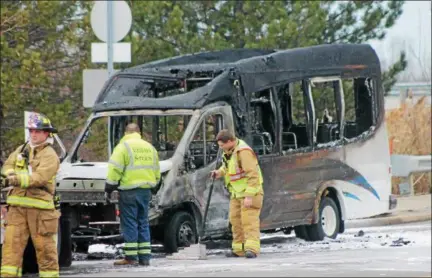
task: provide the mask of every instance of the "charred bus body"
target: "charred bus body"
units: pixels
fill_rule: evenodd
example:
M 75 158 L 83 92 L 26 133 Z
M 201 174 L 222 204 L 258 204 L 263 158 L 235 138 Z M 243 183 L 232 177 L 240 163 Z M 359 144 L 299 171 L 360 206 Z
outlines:
M 62 208 L 70 222 L 74 240 L 103 239 L 114 237 L 112 227 L 117 227 L 115 204 L 105 205 L 104 188 L 108 157 L 123 134 L 125 126 L 130 122 L 138 122 L 145 138 L 153 144 L 159 152 L 163 180 L 153 192 L 150 215 L 153 239 L 164 244 L 166 251 L 171 252 L 197 241 L 208 190 L 209 174 L 215 167 L 218 148 L 214 138 L 220 129 L 227 128 L 246 141 L 256 151 L 263 172 L 265 197 L 261 217 L 261 231 L 266 232 L 295 230 L 297 237 L 313 241 L 336 236 L 344 231 L 344 220 L 385 213 L 396 206 L 391 194 L 389 149 L 384 118 L 384 100 L 379 59 L 370 45 L 322 45 L 281 51 L 240 49 L 181 56 L 154 62 L 123 70 L 109 80 L 99 95 L 84 129 L 63 161 L 57 180 L 57 190 L 61 196 Z M 206 238 L 230 237 L 228 216 L 229 198 L 221 179 L 216 181 L 206 227 Z M 104 237 L 90 232 L 106 231 Z

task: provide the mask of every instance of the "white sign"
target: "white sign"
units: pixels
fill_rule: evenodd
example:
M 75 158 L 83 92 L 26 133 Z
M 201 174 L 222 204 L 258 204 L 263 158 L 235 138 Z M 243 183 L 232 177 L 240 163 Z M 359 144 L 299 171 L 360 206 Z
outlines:
M 131 63 L 131 43 L 113 43 L 113 63 Z M 92 63 L 108 63 L 108 43 L 91 43 L 91 55 Z
M 94 104 L 105 83 L 108 79 L 108 71 L 105 69 L 84 69 L 83 72 L 83 106 L 87 108 L 91 108 Z M 114 69 L 113 74 L 118 71 Z
M 113 42 L 117 42 L 123 39 L 128 33 L 131 27 L 132 23 L 132 15 L 131 10 L 128 4 L 124 1 L 113 1 L 113 21 L 114 23 Z M 95 1 L 94 5 L 91 12 L 91 26 L 96 36 L 102 41 L 107 42 L 108 38 L 107 13 L 107 1 Z
M 29 131 L 27 128 L 29 120 L 29 119 L 31 112 L 28 111 L 24 111 L 24 126 L 25 136 L 24 141 L 25 143 L 28 139 L 29 141 L 30 136 Z

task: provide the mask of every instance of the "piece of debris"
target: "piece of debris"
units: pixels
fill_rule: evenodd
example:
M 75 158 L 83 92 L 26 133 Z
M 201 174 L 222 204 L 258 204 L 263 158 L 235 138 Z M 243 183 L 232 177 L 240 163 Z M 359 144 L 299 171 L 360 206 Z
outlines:
M 73 253 L 72 255 L 73 261 L 85 261 L 87 258 L 87 254 L 85 253 Z
M 177 253 L 173 253 L 173 254 L 166 257 L 167 259 L 178 260 L 206 260 L 207 258 L 206 249 L 205 245 L 199 244 L 193 244 L 188 247 L 178 251 Z
M 365 235 L 363 234 L 365 234 L 363 230 L 361 230 L 354 236 L 357 237 L 361 237 Z
M 403 238 L 399 238 L 399 239 L 393 241 L 391 245 L 389 246 L 394 247 L 398 247 L 406 245 L 410 243 L 412 241 L 404 240 Z
M 88 251 L 87 259 L 114 259 L 118 258 L 121 254 L 120 255 L 120 250 L 116 247 L 112 245 L 100 244 L 94 244 L 89 246 Z

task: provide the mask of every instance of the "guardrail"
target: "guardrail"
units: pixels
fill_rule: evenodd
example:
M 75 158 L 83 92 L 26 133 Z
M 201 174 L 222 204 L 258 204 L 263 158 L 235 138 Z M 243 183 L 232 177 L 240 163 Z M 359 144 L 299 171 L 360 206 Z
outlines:
M 432 155 L 423 155 L 419 156 L 407 155 L 400 155 L 396 154 L 391 156 L 392 176 L 405 178 L 405 183 L 402 183 L 398 186 L 400 187 L 401 195 L 409 194 L 410 195 L 414 195 L 414 187 L 415 183 L 414 181 L 413 174 L 418 173 L 432 172 Z M 406 187 L 409 187 L 409 192 L 407 192 Z

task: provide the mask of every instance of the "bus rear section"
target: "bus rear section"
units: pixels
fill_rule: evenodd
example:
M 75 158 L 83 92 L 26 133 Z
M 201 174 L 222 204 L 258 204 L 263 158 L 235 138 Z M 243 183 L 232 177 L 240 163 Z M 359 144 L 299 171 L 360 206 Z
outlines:
M 391 165 L 389 140 L 386 127 L 385 118 L 383 90 L 379 80 L 372 78 L 357 78 L 352 81 L 352 88 L 353 98 L 345 98 L 345 107 L 352 108 L 353 112 L 346 114 L 346 124 L 344 134 L 346 141 L 344 149 L 344 154 L 345 164 L 355 172 L 355 176 L 348 181 L 341 182 L 338 186 L 343 195 L 344 199 L 346 214 L 346 219 L 364 218 L 379 215 L 388 212 L 396 207 L 396 198 L 392 195 L 391 176 Z M 349 82 L 351 80 L 342 80 L 344 83 Z M 345 92 L 346 95 L 350 92 Z

